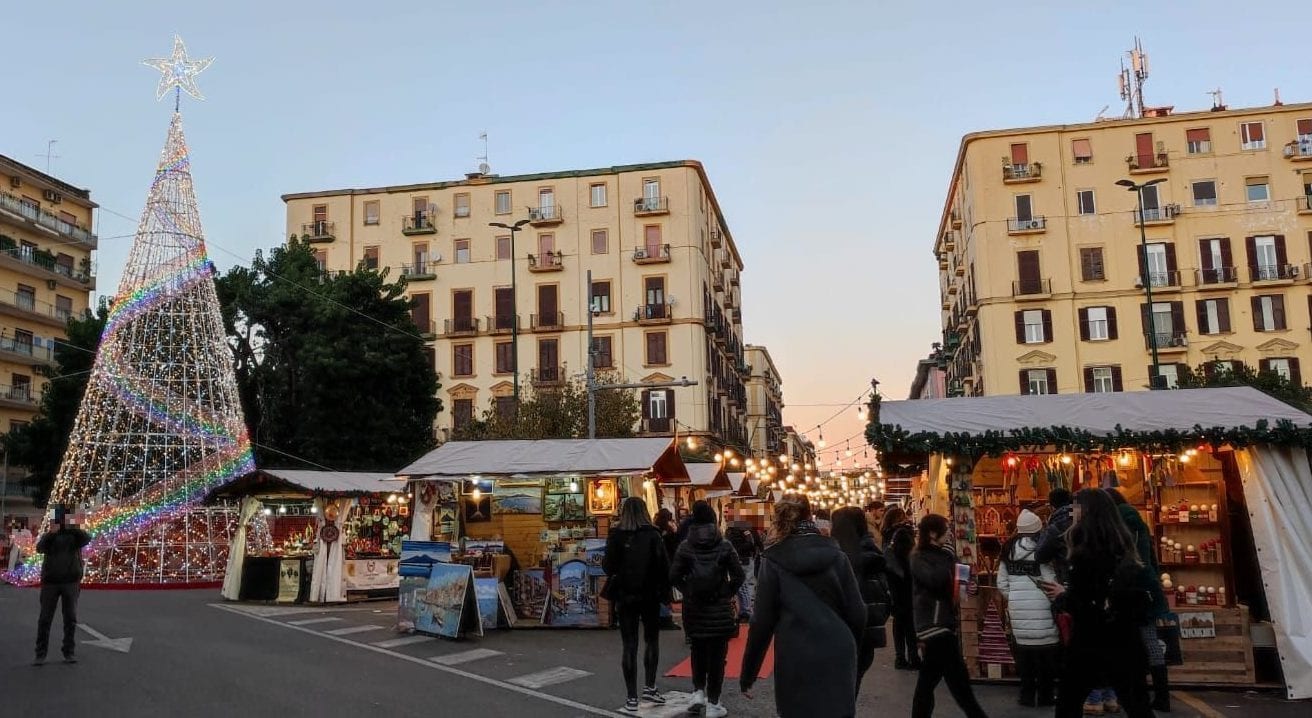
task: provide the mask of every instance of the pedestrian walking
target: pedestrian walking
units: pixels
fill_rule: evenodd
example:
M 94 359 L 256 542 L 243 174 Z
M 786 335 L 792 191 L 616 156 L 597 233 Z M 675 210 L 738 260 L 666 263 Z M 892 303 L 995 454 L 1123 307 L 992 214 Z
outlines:
M 669 509 L 663 508 L 656 513 L 655 520 L 655 526 L 659 531 L 668 560 L 672 560 L 678 547 L 682 541 L 679 528 L 674 519 L 673 513 Z M 660 604 L 660 626 L 662 630 L 676 630 L 680 628 L 673 618 L 672 596 Z
M 633 496 L 625 499 L 617 522 L 608 535 L 603 567 L 607 580 L 603 592 L 606 599 L 616 606 L 622 644 L 621 667 L 627 693 L 624 711 L 637 713 L 640 704 L 637 683 L 637 656 L 640 624 L 644 646 L 643 661 L 645 683 L 641 696 L 642 701 L 663 706 L 666 701 L 656 687 L 659 653 L 660 609 L 662 602 L 668 601 L 669 588 L 669 561 L 660 533 L 652 523 L 645 502 L 639 497 Z
M 729 640 L 739 632 L 731 601 L 746 578 L 737 550 L 718 531 L 716 513 L 706 501 L 700 500 L 693 504 L 688 537 L 677 549 L 670 572 L 670 582 L 683 594 L 683 627 L 690 646 L 694 692 L 688 712 L 718 718 L 728 714 L 721 702 Z
M 41 573 L 40 611 L 36 643 L 34 665 L 43 665 L 47 657 L 50 632 L 57 604 L 62 608 L 63 638 L 61 649 L 65 663 L 76 663 L 75 649 L 76 613 L 83 571 L 81 551 L 90 541 L 88 534 L 76 525 L 68 524 L 65 507 L 56 507 L 54 517 L 37 543 L 36 552 L 43 554 Z
M 1016 533 L 1003 547 L 997 575 L 997 590 L 1004 597 L 1015 644 L 1015 659 L 1021 683 L 1018 703 L 1023 706 L 1055 706 L 1054 684 L 1060 652 L 1060 635 L 1053 617 L 1051 603 L 1040 586 L 1043 581 L 1056 582 L 1056 573 L 1051 565 L 1036 560 L 1038 535 L 1043 528 L 1042 520 L 1030 510 L 1023 510 L 1017 520 Z
M 910 569 L 910 557 L 915 542 L 913 525 L 907 517 L 904 509 L 899 506 L 892 506 L 887 509 L 882 527 L 883 545 L 887 569 L 887 576 L 892 596 L 893 626 L 893 639 L 895 651 L 895 669 L 919 671 L 921 665 L 915 631 L 912 583 Z
M 1045 582 L 1044 591 L 1058 606 L 1072 616 L 1073 627 L 1058 692 L 1056 718 L 1077 718 L 1083 714 L 1085 701 L 1096 688 L 1109 684 L 1129 718 L 1152 717 L 1144 677 L 1148 667 L 1140 630 L 1151 608 L 1151 598 L 1139 583 L 1142 568 L 1131 535 L 1110 496 L 1101 489 L 1086 488 L 1075 494 L 1072 514 L 1073 524 L 1068 533 L 1069 577 L 1066 585 Z
M 912 718 L 929 718 L 933 715 L 935 703 L 934 693 L 940 681 L 946 682 L 952 696 L 967 718 L 986 718 L 986 714 L 976 699 L 971 688 L 967 668 L 959 645 L 956 605 L 956 556 L 948 544 L 950 536 L 948 520 L 942 515 L 928 514 L 919 522 L 917 544 L 911 556 L 911 568 L 916 635 L 922 645 L 922 662 L 912 704 Z
M 1048 520 L 1048 525 L 1040 535 L 1036 552 L 1036 561 L 1051 564 L 1056 572 L 1058 582 L 1066 581 L 1067 557 L 1067 534 L 1073 522 L 1072 494 L 1068 489 L 1056 488 L 1049 492 L 1048 501 L 1053 510 Z
M 735 549 L 745 574 L 745 580 L 737 591 L 738 612 L 737 619 L 743 623 L 750 622 L 754 602 L 756 569 L 762 547 L 758 536 L 745 521 L 737 521 L 726 531 L 726 538 Z
M 833 541 L 821 535 L 812 520 L 811 507 L 805 497 L 787 497 L 775 506 L 771 533 L 763 556 L 757 588 L 756 605 L 743 657 L 740 688 L 749 698 L 772 638 L 775 646 L 775 710 L 781 718 L 849 718 L 855 715 L 857 640 L 866 623 L 866 608 L 846 558 Z
M 886 506 L 883 501 L 875 500 L 867 503 L 864 508 L 864 512 L 870 533 L 873 537 L 877 545 L 882 547 L 883 543 L 882 529 L 883 525 L 883 519 L 886 512 Z
M 1171 612 L 1159 577 L 1161 573 L 1154 555 L 1152 537 L 1138 510 L 1129 504 L 1121 493 L 1115 489 L 1105 489 L 1116 505 L 1117 510 L 1132 536 L 1138 559 L 1142 565 L 1139 575 L 1139 584 L 1151 597 L 1152 603 L 1145 620 L 1139 627 L 1140 635 L 1144 648 L 1152 681 L 1153 697 L 1151 707 L 1157 711 L 1170 712 L 1171 708 L 1168 669 L 1164 642 L 1158 637 L 1157 626 L 1158 621 L 1168 617 Z
M 869 530 L 865 513 L 857 507 L 845 507 L 833 513 L 833 537 L 848 559 L 866 607 L 866 624 L 858 642 L 857 679 L 857 692 L 859 696 L 862 679 L 874 661 L 875 650 L 886 645 L 886 624 L 890 611 L 890 592 L 887 584 L 885 558 Z

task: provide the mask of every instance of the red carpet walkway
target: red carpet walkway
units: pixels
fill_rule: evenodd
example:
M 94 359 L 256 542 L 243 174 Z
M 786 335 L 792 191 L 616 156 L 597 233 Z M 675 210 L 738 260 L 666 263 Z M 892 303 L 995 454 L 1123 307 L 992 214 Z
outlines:
M 729 644 L 726 672 L 726 678 L 736 679 L 741 677 L 741 668 L 747 633 L 746 626 L 743 626 L 738 636 L 732 639 Z M 665 676 L 669 677 L 689 678 L 692 674 L 690 657 L 673 667 Z M 773 644 L 771 644 L 764 659 L 760 673 L 759 678 L 769 678 L 773 672 Z

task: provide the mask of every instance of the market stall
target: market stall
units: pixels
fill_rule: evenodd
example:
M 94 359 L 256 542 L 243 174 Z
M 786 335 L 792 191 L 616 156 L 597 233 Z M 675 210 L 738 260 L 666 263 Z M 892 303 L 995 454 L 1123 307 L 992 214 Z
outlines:
M 410 532 L 410 499 L 389 473 L 260 469 L 215 490 L 209 500 L 240 500 L 240 517 L 231 547 L 222 594 L 227 600 L 261 600 L 285 602 L 340 602 L 355 598 L 395 593 L 399 583 L 397 566 L 401 542 Z
M 691 480 L 674 441 L 667 438 L 449 442 L 398 472 L 397 477 L 409 482 L 416 500 L 414 539 L 450 544 L 450 561 L 472 565 L 475 577 L 504 578 L 519 625 L 595 626 L 608 624 L 608 610 L 597 594 L 602 582 L 601 564 L 606 536 L 624 498 L 633 495 L 645 497 L 650 508 L 660 505 L 661 494 L 675 485 L 690 486 Z M 458 600 L 454 591 L 441 592 Z
M 726 501 L 725 514 L 725 521 L 744 521 L 759 532 L 763 533 L 769 528 L 774 500 L 773 492 L 760 490 L 761 480 L 740 472 L 728 474 L 732 492 Z
M 1012 674 L 1013 666 L 992 584 L 1001 544 L 1013 532 L 1018 511 L 1027 507 L 1046 516 L 1046 495 L 1051 488 L 1115 487 L 1140 511 L 1155 537 L 1164 590 L 1179 619 L 1184 665 L 1172 669 L 1173 680 L 1183 683 L 1251 684 L 1282 673 L 1289 697 L 1312 697 L 1312 633 L 1300 610 L 1312 578 L 1312 510 L 1306 488 L 1312 481 L 1306 448 L 1312 444 L 1312 417 L 1253 389 L 1244 387 L 1126 393 L 993 397 L 885 402 L 874 399 L 868 436 L 887 464 L 922 465 L 925 469 L 911 497 L 913 505 L 950 515 L 960 561 L 969 565 L 981 590 L 961 602 L 962 645 L 974 677 L 1002 678 Z

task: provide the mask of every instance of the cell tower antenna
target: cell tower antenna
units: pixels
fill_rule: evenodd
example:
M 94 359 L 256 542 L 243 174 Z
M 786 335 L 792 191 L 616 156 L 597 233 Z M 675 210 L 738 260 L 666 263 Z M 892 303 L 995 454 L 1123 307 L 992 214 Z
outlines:
M 1138 118 L 1143 116 L 1145 111 L 1145 104 L 1143 94 L 1143 87 L 1149 75 L 1149 67 L 1148 56 L 1143 50 L 1140 40 L 1136 36 L 1133 48 L 1125 53 L 1131 62 L 1128 68 L 1122 59 L 1120 74 L 1118 78 L 1121 99 L 1127 102 L 1124 118 Z
M 480 133 L 479 137 L 482 141 L 484 146 L 483 154 L 475 158 L 480 161 L 478 168 L 480 173 L 487 174 L 490 172 L 490 165 L 488 162 L 488 134 L 485 130 Z

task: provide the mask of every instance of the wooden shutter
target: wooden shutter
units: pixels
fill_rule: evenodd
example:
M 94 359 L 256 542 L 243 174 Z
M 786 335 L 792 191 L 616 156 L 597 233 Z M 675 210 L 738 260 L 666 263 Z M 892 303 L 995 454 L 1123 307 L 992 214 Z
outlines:
M 647 420 L 651 419 L 650 403 L 651 397 L 651 390 L 643 390 L 641 393 L 642 419 Z
M 1278 331 L 1286 329 L 1286 319 L 1283 299 L 1283 295 L 1275 295 L 1271 297 L 1274 328 Z
M 1277 257 L 1277 261 L 1278 267 L 1277 271 L 1281 273 L 1276 276 L 1284 276 L 1284 267 L 1288 264 L 1288 260 L 1285 237 L 1282 235 L 1274 235 L 1274 244 Z
M 1095 391 L 1094 367 L 1085 367 L 1083 371 L 1084 385 L 1084 393 L 1094 393 Z
M 1177 269 L 1177 261 L 1175 243 L 1164 243 L 1165 260 L 1166 258 L 1167 269 L 1169 273 L 1174 274 Z M 1171 281 L 1175 281 L 1173 277 L 1172 277 Z
M 1021 395 L 1030 395 L 1028 376 L 1028 370 L 1023 369 L 1019 371 L 1019 386 Z
M 1088 158 L 1092 157 L 1091 143 L 1090 139 L 1083 138 L 1072 140 L 1072 148 L 1074 157 L 1079 158 Z
M 1154 166 L 1155 155 L 1153 137 L 1152 133 L 1140 133 L 1135 135 L 1135 141 L 1137 160 L 1138 167 L 1150 167 Z
M 557 340 L 553 339 L 539 340 L 538 349 L 539 368 L 548 372 L 547 378 L 555 379 L 557 376 L 551 373 L 556 371 L 558 367 L 558 347 Z
M 1057 388 L 1057 377 L 1055 369 L 1050 368 L 1045 370 L 1047 379 L 1048 388 L 1048 393 L 1055 395 L 1058 393 Z
M 1312 135 L 1312 119 L 1300 119 L 1296 121 L 1296 133 L 1301 136 L 1308 135 Z
M 1259 142 L 1264 140 L 1264 124 L 1261 122 L 1252 122 L 1244 124 L 1247 129 L 1248 138 L 1250 142 Z
M 1026 337 L 1024 311 L 1017 311 L 1014 313 L 1015 321 L 1016 342 L 1019 344 L 1026 344 Z
M 1245 242 L 1247 257 L 1247 265 L 1251 273 L 1256 273 L 1256 268 L 1258 263 L 1257 259 L 1256 244 L 1256 237 L 1250 236 L 1245 238 Z
M 1224 298 L 1219 298 L 1217 302 L 1218 330 L 1223 333 L 1227 333 L 1231 331 L 1230 318 L 1228 308 L 1228 299 Z
M 1289 367 L 1290 381 L 1301 388 L 1302 384 L 1301 373 L 1298 358 L 1289 358 L 1288 361 Z
M 1210 134 L 1208 128 L 1198 128 L 1196 129 L 1190 129 L 1186 130 L 1186 142 L 1202 142 L 1210 140 Z
M 1110 340 L 1116 340 L 1118 337 L 1118 330 L 1116 308 L 1112 306 L 1105 307 L 1107 313 L 1108 329 L 1108 336 Z
M 466 290 L 460 290 L 453 293 L 453 315 L 458 327 L 465 327 L 470 323 L 473 313 L 473 295 L 472 291 Z
M 412 309 L 412 318 L 417 328 L 422 332 L 426 332 L 430 331 L 430 295 L 427 293 L 419 293 L 411 295 Z
M 1054 337 L 1052 322 L 1051 310 L 1043 309 L 1042 314 L 1043 338 L 1045 343 L 1053 341 Z
M 1229 238 L 1221 238 L 1221 254 L 1224 267 L 1229 269 L 1233 269 L 1234 265 L 1233 257 Z
M 1217 268 L 1213 266 L 1213 261 L 1211 249 L 1211 239 L 1200 239 L 1198 242 L 1200 261 L 1200 267 L 1203 272 L 1203 278 L 1205 282 L 1212 276 L 1211 271 Z
M 1208 323 L 1207 314 L 1207 300 L 1196 300 L 1196 311 L 1198 322 L 1199 332 L 1203 334 L 1216 333 L 1214 328 Z
M 1122 371 L 1120 366 L 1113 366 L 1111 368 L 1113 387 L 1113 391 L 1118 392 L 1124 391 L 1123 386 L 1123 380 Z
M 1021 292 L 1033 294 L 1041 292 L 1041 272 L 1038 250 L 1026 250 L 1017 253 L 1018 276 Z
M 1259 364 L 1258 369 L 1259 373 L 1264 372 L 1271 371 L 1271 359 L 1263 358 L 1259 360 Z
M 1028 151 L 1027 144 L 1023 143 L 1014 143 L 1010 145 L 1011 160 L 1013 165 L 1028 165 Z
M 1147 303 L 1140 303 L 1141 311 L 1141 320 L 1142 332 L 1145 337 L 1149 337 L 1149 329 L 1150 325 L 1149 316 L 1151 309 Z
M 1148 267 L 1146 259 L 1147 253 L 1147 248 L 1141 245 L 1135 249 L 1138 261 L 1138 269 L 1140 281 L 1145 284 L 1149 281 L 1148 272 Z
M 1170 303 L 1172 320 L 1172 334 L 1184 334 L 1187 330 L 1187 326 L 1185 320 L 1184 305 L 1183 301 L 1175 301 Z
M 1088 308 L 1080 308 L 1078 312 L 1080 332 L 1080 337 L 1082 341 L 1089 341 L 1090 336 Z
M 548 326 L 554 324 L 558 310 L 557 297 L 557 289 L 556 285 L 538 285 L 538 309 L 540 322 Z
M 666 407 L 666 411 L 669 422 L 672 423 L 676 417 L 676 411 L 675 392 L 671 389 L 665 389 Z
M 1261 296 L 1254 296 L 1250 298 L 1251 304 L 1251 309 L 1254 331 L 1263 331 L 1261 299 Z

